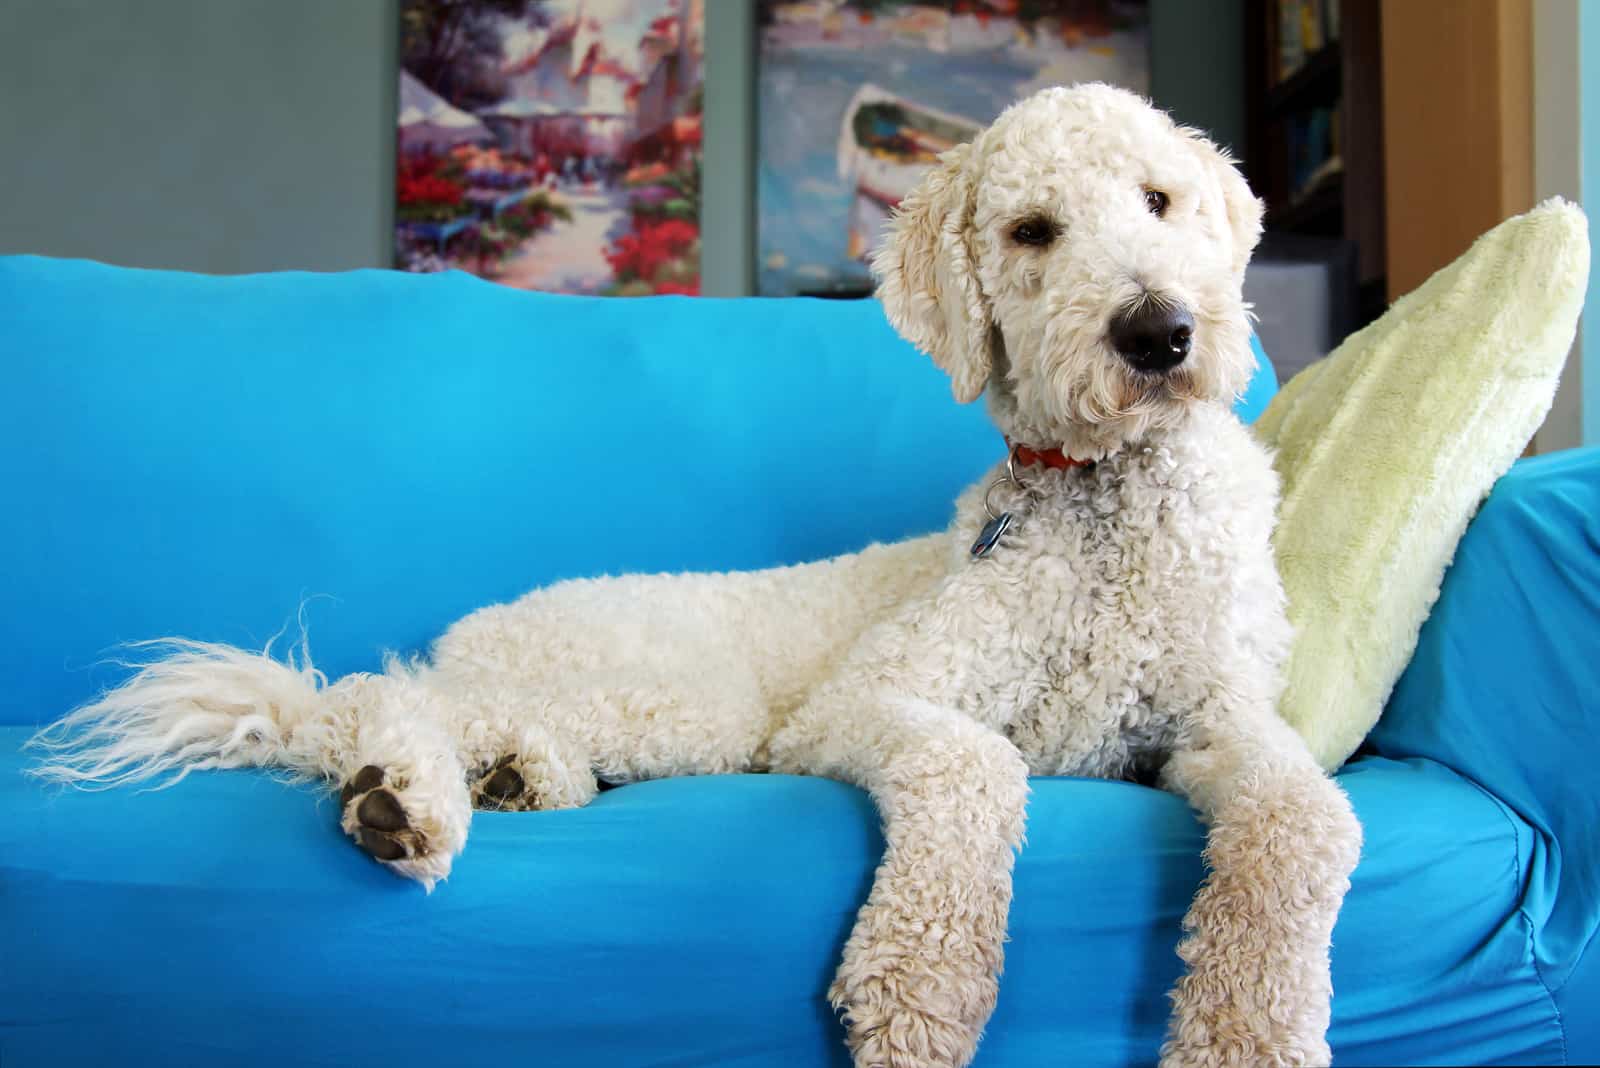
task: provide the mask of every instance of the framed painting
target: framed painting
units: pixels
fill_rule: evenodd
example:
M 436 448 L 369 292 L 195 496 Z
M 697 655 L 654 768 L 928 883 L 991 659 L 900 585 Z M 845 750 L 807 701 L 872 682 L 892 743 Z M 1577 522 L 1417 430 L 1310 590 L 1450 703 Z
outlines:
M 698 293 L 704 0 L 401 0 L 395 247 L 396 266 L 417 272 L 457 268 L 518 288 L 587 294 Z
M 1012 102 L 1045 86 L 1101 80 L 1149 93 L 1148 13 L 1146 0 L 759 0 L 757 288 L 765 295 L 859 296 L 872 290 L 868 264 L 890 211 L 943 150 L 967 140 Z

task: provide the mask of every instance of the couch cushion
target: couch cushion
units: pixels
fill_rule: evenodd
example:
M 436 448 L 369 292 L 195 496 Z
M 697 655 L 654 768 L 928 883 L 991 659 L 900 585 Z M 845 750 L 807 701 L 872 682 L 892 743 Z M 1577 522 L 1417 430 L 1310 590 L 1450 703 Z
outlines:
M 0 1041 L 6 1065 L 492 1064 L 510 1056 L 543 1064 L 792 1066 L 848 1063 L 823 993 L 881 852 L 876 817 L 865 794 L 829 781 L 778 776 L 711 777 L 642 783 L 608 792 L 584 810 L 479 815 L 451 878 L 430 896 L 376 866 L 338 833 L 330 797 L 249 771 L 196 773 L 168 791 L 51 792 L 20 776 L 22 728 L 0 729 Z M 1358 760 L 1340 777 L 1367 829 L 1365 853 L 1334 936 L 1332 1044 L 1340 1064 L 1562 1064 L 1560 1031 L 1530 958 L 1520 879 L 1531 853 L 1526 825 L 1470 783 L 1430 761 Z M 1200 880 L 1201 829 L 1178 797 L 1129 784 L 1075 779 L 1035 779 L 998 1008 L 976 1064 L 981 1068 L 1069 1062 L 1082 1066 L 1151 1064 L 1163 1034 L 1181 917 Z
M 1522 451 L 1550 408 L 1583 303 L 1589 264 L 1588 223 L 1578 207 L 1554 200 L 1497 226 L 1368 327 L 1287 383 L 1257 424 L 1262 439 L 1275 448 L 1284 494 L 1274 541 L 1295 634 L 1280 710 L 1329 771 L 1348 759 L 1377 721 L 1393 686 L 1408 662 L 1455 546 L 1478 504 Z
M 0 312 L 6 356 L 0 399 L 0 478 L 6 511 L 25 520 L 0 524 L 0 724 L 53 719 L 120 675 L 95 663 L 115 642 L 174 635 L 259 647 L 306 602 L 317 663 L 334 675 L 377 668 L 380 650 L 416 651 L 462 614 L 559 578 L 644 570 L 755 568 L 811 560 L 943 527 L 957 494 L 1000 456 L 1004 446 L 979 406 L 954 405 L 943 375 L 894 334 L 874 301 L 577 298 L 516 291 L 458 273 L 424 276 L 375 271 L 220 278 L 27 257 L 0 257 Z M 1241 410 L 1254 415 L 1274 388 L 1265 360 Z

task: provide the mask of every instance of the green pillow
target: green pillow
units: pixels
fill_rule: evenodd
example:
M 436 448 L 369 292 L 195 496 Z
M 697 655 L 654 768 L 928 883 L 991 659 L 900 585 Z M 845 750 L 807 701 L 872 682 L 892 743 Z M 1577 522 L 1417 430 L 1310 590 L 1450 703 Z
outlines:
M 1549 410 L 1583 302 L 1589 263 L 1586 217 L 1578 207 L 1555 198 L 1496 227 L 1376 321 L 1291 380 L 1269 405 L 1255 429 L 1275 453 L 1284 493 L 1274 543 L 1296 633 L 1279 710 L 1330 772 L 1351 755 L 1377 721 L 1391 690 L 1408 662 L 1461 534 L 1483 498 L 1523 450 Z

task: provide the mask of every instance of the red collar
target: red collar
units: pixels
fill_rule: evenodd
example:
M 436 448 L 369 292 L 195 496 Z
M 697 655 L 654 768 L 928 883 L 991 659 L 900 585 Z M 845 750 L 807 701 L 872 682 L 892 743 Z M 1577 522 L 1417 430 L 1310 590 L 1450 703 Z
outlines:
M 1014 444 L 1007 438 L 1007 443 L 1018 466 L 1028 466 L 1042 464 L 1053 469 L 1064 470 L 1074 468 L 1092 466 L 1093 461 L 1074 458 L 1066 455 L 1059 447 L 1044 449 L 1034 449 L 1027 446 Z

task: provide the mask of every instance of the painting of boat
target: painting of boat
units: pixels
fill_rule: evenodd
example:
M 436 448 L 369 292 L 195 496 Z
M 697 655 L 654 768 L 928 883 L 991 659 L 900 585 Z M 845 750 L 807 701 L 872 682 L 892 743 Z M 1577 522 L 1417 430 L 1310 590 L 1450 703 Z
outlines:
M 971 139 L 982 128 L 979 122 L 916 103 L 870 83 L 863 84 L 846 108 L 839 136 L 838 177 L 854 189 L 848 224 L 847 257 L 867 264 L 879 241 L 890 212 L 915 185 L 940 154 Z
M 862 296 L 872 291 L 868 261 L 890 212 L 942 151 L 967 140 L 1011 103 L 1045 86 L 1100 80 L 1149 93 L 1148 0 L 758 0 L 757 285 L 762 295 Z

